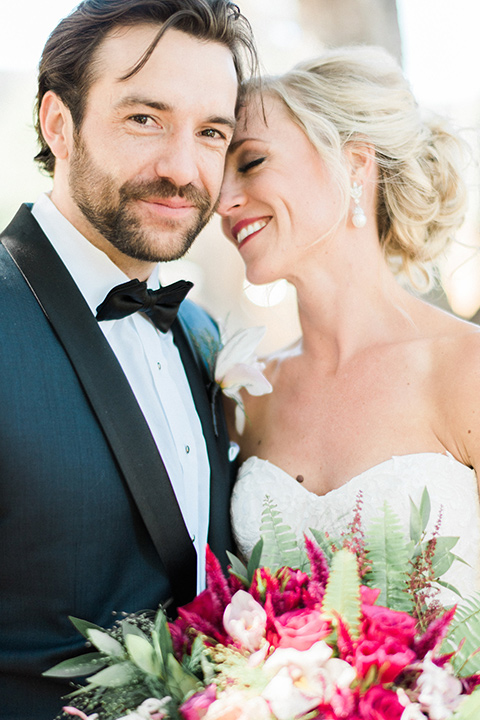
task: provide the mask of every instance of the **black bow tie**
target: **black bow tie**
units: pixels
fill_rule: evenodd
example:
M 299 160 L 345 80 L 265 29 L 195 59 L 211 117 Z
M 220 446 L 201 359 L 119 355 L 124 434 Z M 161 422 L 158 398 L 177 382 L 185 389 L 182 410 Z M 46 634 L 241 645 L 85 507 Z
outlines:
M 114 287 L 107 295 L 105 299 L 97 308 L 96 320 L 111 320 L 123 318 L 138 311 L 145 312 L 162 332 L 167 332 L 175 319 L 180 305 L 193 285 L 191 282 L 182 280 L 156 290 L 147 289 L 147 283 L 135 279 Z

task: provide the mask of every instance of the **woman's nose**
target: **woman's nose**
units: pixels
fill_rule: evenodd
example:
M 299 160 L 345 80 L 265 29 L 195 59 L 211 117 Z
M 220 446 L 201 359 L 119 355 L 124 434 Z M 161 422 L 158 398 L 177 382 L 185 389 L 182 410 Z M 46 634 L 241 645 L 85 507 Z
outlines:
M 232 212 L 234 210 L 244 204 L 245 200 L 245 195 L 239 184 L 232 179 L 228 173 L 225 174 L 217 206 L 217 212 L 223 217 L 228 217 Z

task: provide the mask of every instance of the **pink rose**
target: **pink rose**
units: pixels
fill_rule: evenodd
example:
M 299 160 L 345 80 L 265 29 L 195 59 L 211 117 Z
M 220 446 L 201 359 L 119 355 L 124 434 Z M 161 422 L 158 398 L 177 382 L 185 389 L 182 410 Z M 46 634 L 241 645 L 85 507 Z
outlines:
M 276 646 L 284 648 L 294 648 L 301 651 L 309 649 L 313 644 L 327 636 L 330 631 L 330 623 L 318 610 L 310 609 L 300 609 L 284 613 L 274 620 L 275 628 L 278 634 L 278 640 Z
M 408 614 L 404 612 L 395 611 L 381 606 L 369 605 L 362 605 L 362 611 L 364 618 L 364 625 L 363 632 L 368 639 L 374 640 L 383 641 L 385 637 L 393 637 L 407 645 L 411 645 L 415 635 L 415 629 L 416 623 L 415 619 Z
M 182 716 L 187 720 L 201 720 L 206 714 L 209 707 L 216 699 L 216 685 L 211 684 L 202 692 L 197 693 L 190 697 L 179 709 Z
M 362 640 L 356 648 L 354 664 L 360 678 L 365 678 L 369 670 L 372 665 L 376 667 L 378 672 L 378 679 L 385 683 L 392 682 L 404 668 L 416 659 L 416 654 L 410 649 L 393 638 L 387 638 L 383 643 L 373 640 Z
M 386 689 L 380 686 L 374 686 L 359 700 L 359 716 L 365 720 L 400 720 L 403 712 L 404 708 L 400 703 L 395 692 Z

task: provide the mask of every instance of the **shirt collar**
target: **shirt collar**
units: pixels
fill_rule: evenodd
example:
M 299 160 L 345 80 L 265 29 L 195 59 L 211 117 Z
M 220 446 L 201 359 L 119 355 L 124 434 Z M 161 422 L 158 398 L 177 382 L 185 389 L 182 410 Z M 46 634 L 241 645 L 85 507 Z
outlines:
M 93 245 L 70 223 L 56 207 L 47 194 L 42 194 L 32 208 L 32 214 L 58 254 L 83 295 L 93 314 L 96 314 L 96 309 L 111 289 L 117 285 L 127 282 L 131 279 L 111 261 L 106 254 Z M 148 285 L 153 288 L 159 288 L 158 266 L 149 278 Z

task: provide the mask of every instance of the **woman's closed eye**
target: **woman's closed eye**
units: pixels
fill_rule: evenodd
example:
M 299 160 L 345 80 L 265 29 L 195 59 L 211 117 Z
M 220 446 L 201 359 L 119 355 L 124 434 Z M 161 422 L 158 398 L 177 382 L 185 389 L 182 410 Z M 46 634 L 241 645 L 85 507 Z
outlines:
M 260 157 L 247 163 L 243 165 L 238 168 L 238 172 L 242 173 L 246 173 L 247 172 L 251 169 L 259 165 L 265 161 L 266 157 Z

